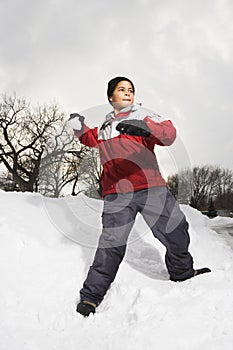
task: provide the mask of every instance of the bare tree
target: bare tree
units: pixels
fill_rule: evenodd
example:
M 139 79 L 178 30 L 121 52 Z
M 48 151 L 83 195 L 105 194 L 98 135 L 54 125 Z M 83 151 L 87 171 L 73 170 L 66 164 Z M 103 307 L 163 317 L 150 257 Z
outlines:
M 231 170 L 227 169 L 221 169 L 221 173 L 220 173 L 218 185 L 216 190 L 215 205 L 220 209 L 227 209 L 233 211 L 233 173 Z
M 58 197 L 64 194 L 70 193 L 72 195 L 77 195 L 80 191 L 77 187 L 79 179 L 79 168 L 86 151 L 86 147 L 81 145 L 77 142 L 73 141 L 73 147 L 71 144 L 69 150 L 65 150 L 59 154 L 51 153 L 50 157 L 46 157 L 42 160 L 38 185 L 40 193 L 47 196 L 54 197 Z M 70 185 L 66 192 L 62 193 L 66 186 Z
M 32 137 L 32 133 L 27 130 L 31 128 L 33 122 L 33 118 L 30 118 L 31 114 L 28 106 L 25 100 L 19 100 L 14 97 L 5 97 L 0 105 L 0 137 L 1 141 L 0 146 L 0 158 L 10 174 L 13 176 L 13 180 L 17 183 L 22 191 L 26 190 L 31 191 L 33 190 L 33 186 L 38 176 L 38 165 L 40 162 L 43 151 L 43 147 L 40 143 L 38 146 L 38 137 Z
M 176 174 L 168 176 L 167 181 L 168 187 L 170 191 L 176 199 L 178 199 L 179 185 L 179 178 L 178 174 Z
M 227 169 L 220 169 L 219 174 L 219 180 L 218 185 L 216 188 L 216 195 L 219 196 L 224 195 L 230 192 L 233 192 L 233 173 L 231 170 Z
M 180 203 L 185 204 L 189 204 L 192 196 L 193 181 L 192 180 L 192 171 L 189 169 L 184 169 L 179 172 L 179 173 L 169 176 L 167 180 L 168 187 L 171 192 L 177 200 Z
M 83 190 L 86 195 L 90 197 L 96 198 L 100 198 L 102 194 L 101 185 L 100 180 L 101 182 L 102 165 L 101 167 L 98 150 L 94 148 L 88 148 L 84 151 L 86 151 L 85 155 L 82 160 L 80 166 L 79 172 L 80 176 L 80 180 L 82 184 Z
M 201 208 L 206 206 L 207 204 L 208 195 L 209 191 L 209 187 L 211 183 L 210 178 L 211 180 L 210 173 L 210 167 L 206 166 L 199 167 L 197 166 L 193 168 L 192 175 L 192 184 L 193 182 L 192 192 L 193 202 L 196 208 Z
M 69 151 L 75 141 L 73 135 L 66 130 L 64 113 L 60 112 L 58 106 L 54 105 L 32 108 L 28 102 L 24 99 L 19 99 L 15 95 L 10 97 L 4 95 L 0 107 L 0 160 L 4 165 L 21 191 L 37 191 L 40 176 L 45 178 L 47 168 L 47 176 L 52 173 L 57 174 L 61 172 L 57 170 L 63 168 L 60 162 L 64 159 L 71 164 L 70 158 L 71 154 Z M 66 166 L 69 177 L 62 175 L 60 181 L 67 183 L 77 178 L 77 170 L 73 161 L 72 165 Z M 76 151 L 72 153 L 73 158 L 79 158 L 79 152 Z M 56 195 L 61 191 L 55 188 Z M 59 184 L 59 189 L 66 184 Z M 52 184 L 52 176 L 50 180 Z M 74 174 L 71 174 L 73 170 Z
M 15 183 L 13 179 L 11 174 L 6 170 L 5 171 L 1 171 L 0 176 L 0 189 L 4 190 L 5 191 L 19 191 L 19 187 L 18 187 L 17 183 Z
M 207 165 L 203 166 L 196 166 L 191 169 L 185 169 L 176 174 L 173 175 L 168 178 L 168 186 L 171 191 L 176 197 L 179 203 L 189 204 L 198 209 L 202 210 L 207 208 L 210 200 L 217 201 L 218 198 L 218 206 L 226 207 L 226 198 L 230 199 L 233 192 L 233 176 L 231 171 L 226 169 L 222 169 L 217 166 L 212 166 Z M 225 204 L 223 206 L 223 200 Z

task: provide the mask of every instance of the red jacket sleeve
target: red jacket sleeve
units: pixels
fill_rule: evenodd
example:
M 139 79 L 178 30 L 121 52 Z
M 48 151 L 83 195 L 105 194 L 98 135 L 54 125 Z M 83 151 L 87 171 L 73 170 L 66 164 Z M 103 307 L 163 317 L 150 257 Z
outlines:
M 176 130 L 174 126 L 170 120 L 163 121 L 161 122 L 157 122 L 153 121 L 151 117 L 145 117 L 144 120 L 149 128 L 151 132 L 151 136 L 149 136 L 153 139 L 154 143 L 163 146 L 168 146 L 172 144 L 175 141 L 176 137 Z
M 91 129 L 90 129 L 85 123 L 82 131 L 78 131 L 74 129 L 74 133 L 77 138 L 78 136 L 78 138 L 83 145 L 90 147 L 96 147 L 98 144 L 98 127 Z

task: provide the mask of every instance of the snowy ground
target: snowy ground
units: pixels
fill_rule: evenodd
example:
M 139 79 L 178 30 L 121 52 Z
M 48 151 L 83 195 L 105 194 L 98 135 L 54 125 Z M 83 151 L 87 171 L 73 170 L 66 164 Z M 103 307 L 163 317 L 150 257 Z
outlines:
M 190 207 L 182 206 L 190 225 L 191 246 L 190 250 L 195 260 L 195 267 L 209 266 L 213 273 L 200 276 L 181 283 L 170 282 L 164 266 L 164 247 L 153 238 L 139 215 L 131 236 L 126 257 L 120 268 L 116 279 L 96 313 L 88 318 L 84 318 L 75 312 L 78 293 L 92 259 L 96 242 L 101 229 L 100 218 L 103 202 L 89 199 L 83 195 L 52 200 L 35 194 L 7 193 L 0 191 L 0 276 L 1 280 L 0 297 L 0 350 L 84 350 L 120 350 L 147 350 L 151 349 L 166 350 L 233 350 L 233 252 L 227 240 L 211 229 L 211 225 L 224 225 L 224 221 L 233 219 L 221 219 L 221 223 L 208 219 Z

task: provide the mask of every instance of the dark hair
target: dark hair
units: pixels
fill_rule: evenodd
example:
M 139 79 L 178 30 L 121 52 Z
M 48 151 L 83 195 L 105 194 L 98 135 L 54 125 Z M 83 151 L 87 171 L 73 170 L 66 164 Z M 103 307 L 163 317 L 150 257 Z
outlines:
M 118 83 L 122 81 L 127 81 L 132 85 L 133 93 L 135 93 L 135 88 L 131 80 L 125 77 L 116 77 L 112 79 L 108 82 L 107 94 L 108 98 L 109 101 L 109 99 L 112 95 Z

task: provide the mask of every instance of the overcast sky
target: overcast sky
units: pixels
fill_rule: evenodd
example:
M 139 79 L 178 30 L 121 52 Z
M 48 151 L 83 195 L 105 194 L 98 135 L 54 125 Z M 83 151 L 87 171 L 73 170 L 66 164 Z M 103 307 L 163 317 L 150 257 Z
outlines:
M 178 159 L 173 155 L 166 161 L 173 162 L 174 169 L 179 167 L 179 158 L 186 158 L 191 165 L 213 164 L 233 169 L 233 19 L 233 0 L 114 0 L 42 0 L 38 1 L 26 0 L 0 0 L 0 88 L 1 92 L 30 98 L 32 102 L 43 104 L 56 100 L 67 114 L 74 111 L 81 111 L 107 103 L 106 88 L 108 80 L 117 75 L 128 76 L 136 85 L 136 101 L 173 121 L 178 130 L 179 138 L 171 150 L 181 149 Z

